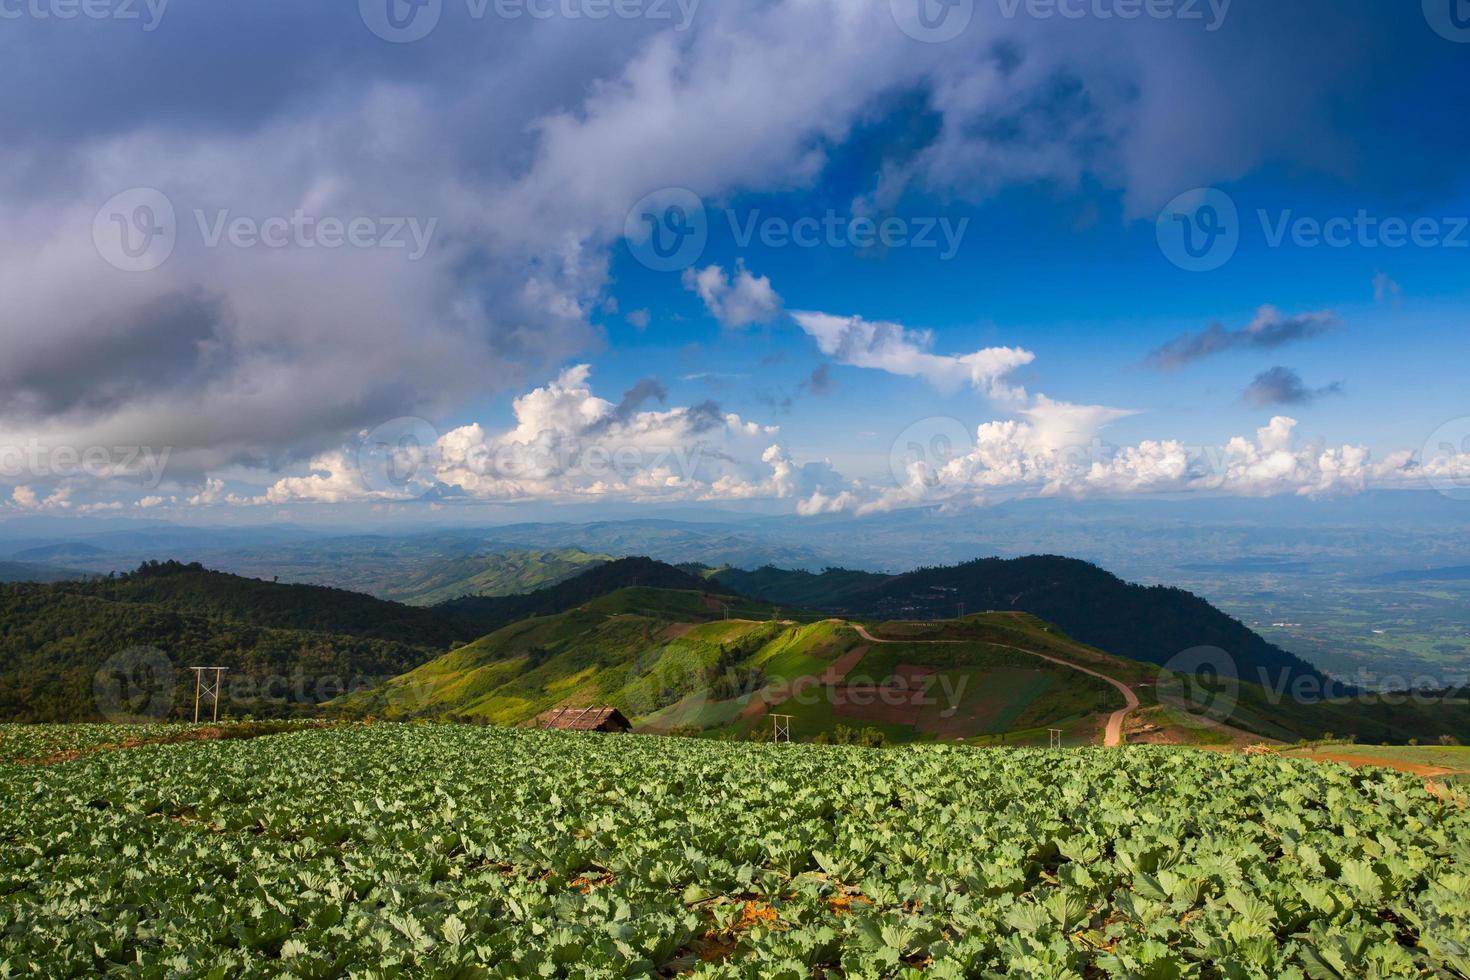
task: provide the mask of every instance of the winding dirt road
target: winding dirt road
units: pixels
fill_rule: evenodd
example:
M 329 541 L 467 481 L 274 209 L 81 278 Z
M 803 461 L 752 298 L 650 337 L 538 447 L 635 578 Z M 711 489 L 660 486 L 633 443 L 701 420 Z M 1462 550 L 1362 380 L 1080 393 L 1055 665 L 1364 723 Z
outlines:
M 991 644 L 1023 653 L 1100 678 L 1113 686 L 1124 695 L 1126 706 L 1110 715 L 1106 725 L 1104 744 L 1107 748 L 1123 746 L 1123 724 L 1128 714 L 1139 707 L 1140 701 L 1133 689 L 1113 677 L 1074 663 L 1022 648 L 1001 644 Z M 876 638 L 862 625 L 855 623 L 848 623 L 862 638 L 870 643 L 879 644 L 908 643 L 960 643 L 966 641 L 950 640 L 891 640 Z

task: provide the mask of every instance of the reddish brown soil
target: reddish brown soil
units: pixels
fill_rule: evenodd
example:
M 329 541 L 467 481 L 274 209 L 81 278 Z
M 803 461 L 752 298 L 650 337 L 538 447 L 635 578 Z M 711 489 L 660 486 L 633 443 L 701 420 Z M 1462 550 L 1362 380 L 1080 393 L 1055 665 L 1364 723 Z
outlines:
M 742 710 L 739 717 L 747 721 L 756 721 L 765 716 L 770 707 L 784 702 L 817 686 L 831 686 L 840 684 L 865 656 L 869 648 L 862 646 L 850 651 L 838 658 L 820 675 L 806 675 L 787 681 L 776 683 L 756 693 Z
M 834 714 L 857 721 L 867 721 L 888 723 L 900 725 L 917 725 L 923 705 L 916 702 L 923 697 L 919 692 L 912 692 L 915 702 L 905 703 L 894 703 L 895 696 L 892 692 L 879 694 L 875 688 L 834 688 Z M 859 698 L 859 703 L 854 703 L 849 699 L 855 697 Z
M 868 646 L 864 645 L 853 649 L 835 660 L 819 678 L 820 683 L 831 686 L 842 683 L 851 671 L 857 667 L 869 650 Z
M 1424 764 L 1335 751 L 1320 751 L 1307 753 L 1293 754 L 1292 758 L 1343 763 L 1355 767 L 1365 767 L 1372 766 L 1388 768 L 1422 777 L 1437 777 L 1451 774 L 1454 770 Z
M 832 692 L 834 710 L 837 715 L 861 721 L 873 721 L 904 725 L 917 725 L 929 694 L 923 679 L 936 672 L 933 668 L 899 664 L 893 677 L 881 685 L 857 684 L 834 688 Z

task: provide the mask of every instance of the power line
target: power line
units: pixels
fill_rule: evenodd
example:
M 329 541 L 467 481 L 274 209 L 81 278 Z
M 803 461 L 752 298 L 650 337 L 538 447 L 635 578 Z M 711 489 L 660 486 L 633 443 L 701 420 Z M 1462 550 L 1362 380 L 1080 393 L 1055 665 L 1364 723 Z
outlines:
M 199 723 L 201 698 L 208 698 L 212 703 L 212 720 L 218 722 L 219 704 L 223 673 L 230 668 L 222 667 L 191 667 L 196 673 L 196 686 L 194 716 L 194 722 Z M 212 682 L 206 679 L 205 671 L 214 671 L 214 676 Z

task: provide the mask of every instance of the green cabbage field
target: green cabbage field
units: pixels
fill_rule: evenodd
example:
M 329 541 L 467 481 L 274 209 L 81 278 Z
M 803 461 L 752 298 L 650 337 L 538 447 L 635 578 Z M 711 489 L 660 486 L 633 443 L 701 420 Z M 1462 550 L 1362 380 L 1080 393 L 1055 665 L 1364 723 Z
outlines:
M 374 725 L 305 730 L 245 740 L 144 745 L 49 765 L 0 765 L 0 976 L 253 977 L 1095 977 L 1470 977 L 1470 812 L 1434 798 L 1411 776 L 1298 761 L 1137 747 L 1124 750 L 983 750 L 938 746 L 874 750 L 420 725 Z

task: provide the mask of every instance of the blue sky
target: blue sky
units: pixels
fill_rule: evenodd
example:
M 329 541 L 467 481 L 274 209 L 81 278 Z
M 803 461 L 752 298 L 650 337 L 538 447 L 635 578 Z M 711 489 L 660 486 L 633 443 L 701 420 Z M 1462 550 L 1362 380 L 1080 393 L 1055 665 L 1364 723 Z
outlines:
M 0 491 L 5 513 L 136 514 L 185 520 L 376 515 L 412 520 L 448 509 L 597 505 L 861 513 L 943 502 L 965 507 L 1013 497 L 1155 494 L 1336 495 L 1384 486 L 1458 491 L 1470 484 L 1470 412 L 1462 383 L 1470 293 L 1470 191 L 1464 172 L 1470 41 L 1436 5 L 1242 0 L 1212 7 L 1208 26 L 1183 14 L 1122 21 L 1126 0 L 1089 0 L 1074 19 L 995 0 L 927 8 L 958 31 L 935 44 L 914 35 L 915 0 L 630 4 L 628 16 L 592 19 L 592 0 L 568 0 L 533 16 L 441 0 L 420 39 L 393 33 L 374 0 L 347 11 L 179 3 L 63 21 L 41 0 L 7 17 L 0 79 L 31 96 L 0 110 L 8 367 L 0 368 Z M 666 219 L 673 200 L 709 230 L 702 249 L 651 269 L 639 218 Z M 1224 249 L 1189 270 L 1168 229 L 1205 236 L 1225 202 Z M 817 221 L 839 229 L 839 241 L 800 246 L 739 232 Z M 925 242 L 854 243 L 868 220 Z M 147 63 L 126 99 L 102 78 Z M 359 229 L 351 245 L 328 245 L 332 224 Z M 1316 244 L 1323 224 L 1345 237 Z

